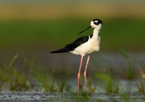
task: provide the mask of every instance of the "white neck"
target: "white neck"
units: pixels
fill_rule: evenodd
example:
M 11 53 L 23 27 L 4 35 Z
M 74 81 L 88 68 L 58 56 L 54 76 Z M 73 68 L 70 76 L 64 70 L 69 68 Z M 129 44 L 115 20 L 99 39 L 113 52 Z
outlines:
M 97 26 L 99 27 L 94 28 L 93 33 L 93 37 L 97 38 L 101 28 L 101 26 Z

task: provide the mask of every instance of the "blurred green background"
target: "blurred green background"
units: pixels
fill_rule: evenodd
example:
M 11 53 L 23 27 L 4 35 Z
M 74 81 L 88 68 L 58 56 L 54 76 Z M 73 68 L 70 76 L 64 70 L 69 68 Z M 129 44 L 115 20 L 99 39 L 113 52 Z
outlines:
M 79 57 L 71 54 L 50 54 L 49 52 L 53 50 L 59 49 L 67 44 L 72 42 L 79 37 L 90 34 L 92 34 L 92 29 L 89 30 L 80 35 L 78 33 L 89 25 L 91 20 L 96 18 L 101 19 L 104 23 L 100 33 L 101 39 L 101 48 L 99 52 L 92 55 L 92 60 L 90 63 L 90 67 L 93 66 L 89 69 L 95 70 L 104 66 L 118 68 L 127 66 L 128 62 L 123 57 L 119 57 L 120 51 L 124 50 L 138 54 L 137 56 L 133 55 L 139 61 L 144 64 L 145 38 L 145 2 L 140 0 L 136 1 L 117 1 L 113 0 L 109 1 L 105 0 L 101 1 L 99 0 L 95 1 L 80 1 L 74 0 L 65 1 L 67 0 L 59 1 L 58 0 L 52 1 L 48 1 L 44 0 L 40 1 L 39 0 L 35 1 L 33 0 L 29 1 L 21 0 L 12 0 L 3 1 L 5 0 L 0 0 L 0 65 L 3 65 L 3 63 L 9 63 L 15 54 L 18 53 L 18 58 L 16 61 L 14 66 L 19 69 L 20 69 L 23 64 L 23 59 L 29 59 L 34 60 L 35 64 L 34 68 L 55 69 L 63 69 L 62 72 L 75 69 L 74 71 L 75 75 L 78 69 L 79 61 Z M 56 74 L 61 72 L 56 70 Z
M 14 91 L 21 90 L 37 90 L 39 93 L 39 89 L 41 88 L 49 92 L 63 92 L 63 88 L 65 85 L 65 80 L 77 89 L 77 83 L 76 79 L 79 65 L 80 56 L 76 56 L 71 54 L 51 54 L 48 52 L 61 48 L 67 44 L 72 42 L 79 37 L 87 35 L 92 34 L 92 29 L 87 31 L 82 34 L 78 35 L 78 33 L 88 26 L 92 19 L 101 19 L 103 22 L 103 26 L 100 33 L 101 39 L 101 48 L 99 52 L 92 54 L 87 75 L 88 79 L 91 79 L 94 83 L 96 80 L 96 73 L 102 72 L 107 74 L 106 78 L 119 78 L 131 80 L 140 77 L 140 72 L 144 73 L 143 71 L 139 71 L 145 66 L 145 46 L 145 1 L 141 0 L 124 0 L 120 1 L 114 0 L 94 0 L 90 1 L 84 0 L 61 0 L 63 1 L 55 0 L 0 0 L 0 91 L 3 89 L 16 90 Z M 40 83 L 41 87 L 37 84 Z M 68 79 L 72 78 L 72 80 Z
M 145 49 L 144 44 L 145 46 L 145 39 L 144 41 L 145 35 L 145 2 L 141 1 L 142 0 L 136 1 L 122 1 L 118 2 L 114 0 L 108 1 L 79 1 L 75 0 L 65 1 L 66 0 L 60 1 L 48 1 L 44 0 L 40 1 L 36 1 L 30 0 L 32 1 L 15 0 L 11 1 L 11 0 L 7 1 L 1 0 L 0 7 L 0 49 L 4 49 L 19 50 L 17 49 L 28 50 L 32 49 L 34 50 L 39 49 L 43 50 L 44 49 L 49 51 L 55 49 L 59 48 L 73 41 L 81 36 L 87 35 L 92 33 L 92 29 L 86 32 L 81 35 L 78 35 L 78 32 L 85 28 L 89 25 L 91 20 L 97 18 L 103 20 L 104 24 L 102 29 L 100 35 L 102 39 L 101 46 L 101 51 L 116 51 L 124 49 L 134 51 L 144 51 Z

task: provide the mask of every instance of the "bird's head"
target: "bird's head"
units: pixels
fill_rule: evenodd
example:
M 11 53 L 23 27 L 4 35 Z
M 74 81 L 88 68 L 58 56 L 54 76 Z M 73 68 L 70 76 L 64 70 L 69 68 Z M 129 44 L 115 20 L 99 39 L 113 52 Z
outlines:
M 103 25 L 103 22 L 102 21 L 98 19 L 95 19 L 91 21 L 90 26 L 93 28 L 97 28 Z
M 102 28 L 100 27 L 104 24 L 103 23 L 100 19 L 93 19 L 90 24 L 90 26 L 78 33 L 80 34 L 87 30 L 91 28 Z

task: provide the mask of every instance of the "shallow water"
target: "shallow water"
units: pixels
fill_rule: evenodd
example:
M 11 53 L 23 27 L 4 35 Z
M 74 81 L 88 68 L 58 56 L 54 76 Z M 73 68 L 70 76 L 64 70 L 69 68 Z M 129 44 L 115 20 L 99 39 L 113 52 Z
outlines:
M 75 102 L 80 101 L 95 102 L 100 101 L 98 102 L 110 101 L 108 102 L 115 101 L 126 101 L 128 100 L 137 102 L 136 101 L 142 102 L 145 101 L 145 97 L 144 94 L 129 93 L 121 94 L 110 94 L 112 93 L 108 94 L 98 93 L 91 94 L 89 99 L 88 100 L 85 96 L 81 96 L 77 97 L 76 95 L 72 94 L 62 93 L 61 95 L 60 93 L 52 94 L 46 93 L 34 92 L 28 93 L 30 92 L 24 93 L 16 93 L 10 92 L 12 93 L 0 93 L 0 102 L 9 102 L 7 101 L 14 102 L 27 102 L 25 101 L 30 102 Z
M 92 85 L 97 82 L 97 86 L 95 91 L 96 92 L 91 94 L 89 99 L 86 98 L 86 95 L 82 95 L 78 98 L 77 96 L 76 98 L 76 94 L 71 94 L 77 92 L 77 74 L 79 63 L 79 61 L 80 57 L 69 54 L 54 54 L 56 55 L 49 54 L 49 51 L 38 51 L 22 52 L 20 51 L 18 57 L 13 65 L 17 68 L 21 68 L 23 64 L 24 59 L 26 58 L 35 60 L 35 64 L 34 68 L 39 68 L 39 67 L 43 69 L 54 69 L 58 74 L 58 75 L 61 79 L 60 75 L 65 76 L 67 72 L 63 70 L 66 69 L 71 71 L 69 72 L 74 74 L 72 79 L 71 74 L 67 77 L 66 84 L 71 86 L 72 91 L 74 92 L 70 93 L 64 91 L 64 93 L 54 93 L 56 94 L 50 93 L 45 93 L 42 91 L 36 92 L 32 90 L 28 90 L 33 92 L 27 92 L 23 93 L 7 91 L 7 89 L 2 89 L 3 92 L 0 93 L 0 102 L 30 102 L 36 102 L 34 101 L 43 102 L 71 102 L 82 101 L 95 102 L 100 100 L 103 101 L 109 101 L 111 102 L 115 100 L 116 101 L 122 101 L 126 100 L 137 101 L 142 102 L 140 101 L 145 101 L 145 97 L 144 94 L 139 94 L 138 91 L 137 84 L 135 79 L 130 81 L 129 80 L 125 80 L 125 78 L 121 79 L 127 73 L 125 72 L 129 65 L 131 65 L 135 70 L 135 74 L 137 75 L 139 69 L 138 68 L 136 64 L 136 61 L 140 66 L 142 69 L 145 65 L 145 53 L 129 53 L 129 58 L 125 58 L 121 53 L 113 52 L 115 53 L 107 52 L 95 53 L 91 55 L 91 58 L 88 70 L 89 73 L 87 74 L 88 80 L 91 79 L 92 81 L 91 85 Z M 119 85 L 119 94 L 115 94 L 111 93 L 110 94 L 106 94 L 105 88 L 105 84 L 101 81 L 96 80 L 96 78 L 92 79 L 88 77 L 95 77 L 91 74 L 100 70 L 102 70 L 100 72 L 104 70 L 110 68 L 114 71 L 113 75 L 115 75 L 114 78 L 118 83 Z M 11 52 L 6 52 L 4 51 L 0 53 L 0 63 L 1 67 L 5 62 L 7 64 L 13 57 L 16 53 L 15 51 Z M 58 70 L 63 72 L 59 72 L 55 69 L 59 69 L 61 70 Z M 85 88 L 83 85 L 83 89 L 85 92 Z M 121 76 L 121 78 L 118 79 L 118 76 Z M 52 76 L 55 77 L 56 73 Z
M 0 53 L 0 60 L 1 64 L 10 60 L 18 53 L 18 59 L 14 62 L 17 64 L 15 65 L 20 65 L 25 58 L 30 59 L 30 58 L 34 59 L 37 64 L 43 65 L 44 68 L 61 68 L 65 66 L 70 66 L 74 69 L 78 69 L 80 58 L 80 56 L 74 55 L 69 53 L 55 54 L 49 54 L 51 53 L 47 50 L 33 50 L 27 51 L 21 50 L 17 51 L 1 50 Z M 91 54 L 90 63 L 89 62 L 89 67 L 93 67 L 100 68 L 104 67 L 109 68 L 107 67 L 118 68 L 124 68 L 128 67 L 128 64 L 131 64 L 136 67 L 136 61 L 141 67 L 145 67 L 145 53 L 143 52 L 126 52 L 128 53 L 127 57 L 129 58 L 126 58 L 126 55 L 124 56 L 121 51 L 115 52 L 100 52 L 102 51 Z M 84 59 L 84 64 L 86 60 L 86 56 Z
M 108 101 L 106 102 L 119 101 L 125 101 L 125 102 L 129 100 L 129 101 L 140 102 L 144 102 L 145 100 L 145 95 L 144 93 L 140 94 L 138 91 L 137 85 L 136 84 L 136 80 L 129 81 L 125 80 L 118 80 L 119 84 L 119 92 L 117 93 L 106 93 L 105 88 L 105 84 L 100 81 L 98 81 L 97 87 L 95 93 L 90 93 L 90 97 L 88 100 L 87 97 L 85 87 L 83 87 L 83 93 L 82 91 L 80 95 L 78 98 L 76 93 L 77 91 L 77 84 L 75 86 L 75 81 L 77 82 L 77 80 L 73 79 L 70 82 L 70 80 L 65 83 L 72 85 L 72 92 L 65 92 L 65 91 L 62 93 L 47 93 L 42 91 L 42 90 L 38 92 L 34 91 L 28 92 L 20 92 L 4 91 L 0 93 L 0 102 L 9 102 L 7 101 L 14 102 L 37 102 L 35 101 L 40 102 L 75 102 L 80 101 L 85 102 L 83 101 L 92 102 L 101 102 Z

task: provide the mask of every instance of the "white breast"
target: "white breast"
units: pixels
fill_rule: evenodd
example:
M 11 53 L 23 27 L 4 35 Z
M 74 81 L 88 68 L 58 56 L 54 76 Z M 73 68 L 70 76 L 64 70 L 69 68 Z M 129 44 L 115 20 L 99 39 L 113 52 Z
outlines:
M 89 39 L 86 43 L 82 44 L 78 47 L 73 50 L 75 51 L 71 51 L 71 53 L 84 56 L 87 54 L 89 54 L 95 51 L 99 51 L 100 46 L 100 42 L 101 40 L 99 36 L 98 35 L 97 39 L 92 37 L 92 38 Z

